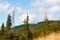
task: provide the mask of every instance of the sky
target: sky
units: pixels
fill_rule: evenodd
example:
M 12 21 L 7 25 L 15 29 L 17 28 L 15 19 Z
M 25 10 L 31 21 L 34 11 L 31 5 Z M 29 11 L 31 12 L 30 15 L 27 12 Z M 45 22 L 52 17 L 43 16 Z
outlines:
M 45 17 L 45 14 L 47 14 L 48 19 L 51 20 L 59 20 L 60 14 L 60 0 L 0 0 L 0 26 L 1 26 L 3 22 L 6 26 L 6 23 L 9 12 L 12 17 L 13 11 L 15 8 L 15 26 L 18 25 L 24 24 L 23 23 L 23 22 L 25 18 L 27 13 L 28 13 L 29 17 L 29 23 L 37 23 L 43 21 Z

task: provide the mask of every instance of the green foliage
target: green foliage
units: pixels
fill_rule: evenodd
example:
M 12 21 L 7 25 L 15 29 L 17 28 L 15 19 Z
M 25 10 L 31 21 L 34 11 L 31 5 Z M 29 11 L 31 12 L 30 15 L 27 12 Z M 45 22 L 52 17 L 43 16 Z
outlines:
M 24 35 L 26 35 L 26 40 L 32 40 L 32 35 L 30 31 L 28 21 L 29 23 L 29 16 L 27 14 L 27 17 L 25 21 L 24 22 L 24 31 L 25 31 Z M 23 38 L 25 39 L 24 36 Z
M 5 27 L 4 26 L 4 22 L 1 27 L 1 32 L 4 33 Z
M 33 40 L 33 39 L 38 37 L 41 36 L 45 36 L 52 32 L 56 32 L 55 33 L 59 31 L 60 31 L 60 21 L 50 21 L 46 18 L 48 17 L 46 17 L 45 21 L 41 22 L 37 24 L 35 24 L 29 25 L 29 18 L 28 14 L 26 20 L 24 20 L 24 24 L 22 25 L 23 27 L 18 28 L 20 29 L 11 28 L 12 23 L 11 22 L 11 17 L 9 13 L 8 18 L 6 24 L 6 32 L 5 30 L 4 23 L 2 24 L 0 32 L 0 40 Z
M 6 24 L 6 30 L 9 30 L 11 27 L 12 23 L 11 22 L 11 17 L 9 13 L 8 18 Z

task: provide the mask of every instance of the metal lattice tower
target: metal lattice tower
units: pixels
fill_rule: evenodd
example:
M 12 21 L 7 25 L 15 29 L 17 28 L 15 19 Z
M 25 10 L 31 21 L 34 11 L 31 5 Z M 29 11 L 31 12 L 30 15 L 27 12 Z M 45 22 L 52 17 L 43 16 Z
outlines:
M 15 9 L 17 8 L 14 8 L 12 12 L 12 27 L 16 26 L 15 25 Z

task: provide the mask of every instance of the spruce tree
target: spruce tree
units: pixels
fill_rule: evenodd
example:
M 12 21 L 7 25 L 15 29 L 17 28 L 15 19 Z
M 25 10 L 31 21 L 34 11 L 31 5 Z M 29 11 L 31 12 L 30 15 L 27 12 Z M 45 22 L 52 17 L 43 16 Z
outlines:
M 24 25 L 26 33 L 27 38 L 25 39 L 28 40 L 32 40 L 32 34 L 29 28 L 29 22 L 28 24 L 29 20 L 29 17 L 27 13 L 27 17 L 25 21 L 24 20 Z
M 59 23 L 58 21 L 59 27 L 58 25 L 59 28 L 59 32 L 60 30 L 60 17 L 59 19 Z
M 12 23 L 11 22 L 11 17 L 9 13 L 6 24 L 6 31 L 8 31 L 11 27 Z
M 4 33 L 5 27 L 4 26 L 4 22 L 1 27 L 1 32 Z
M 43 28 L 44 37 L 48 32 L 49 30 L 49 22 L 48 21 L 47 14 L 45 14 L 45 22 Z
M 59 20 L 57 23 L 57 31 L 60 31 L 60 17 Z
M 47 28 L 49 26 L 48 17 L 47 19 L 47 14 L 45 14 L 45 24 Z

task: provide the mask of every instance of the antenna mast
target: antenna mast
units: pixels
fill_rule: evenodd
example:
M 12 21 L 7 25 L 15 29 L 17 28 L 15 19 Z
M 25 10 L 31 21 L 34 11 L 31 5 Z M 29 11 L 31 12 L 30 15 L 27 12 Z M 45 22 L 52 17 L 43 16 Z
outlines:
M 16 26 L 15 25 L 15 9 L 17 8 L 14 8 L 12 12 L 12 27 Z

